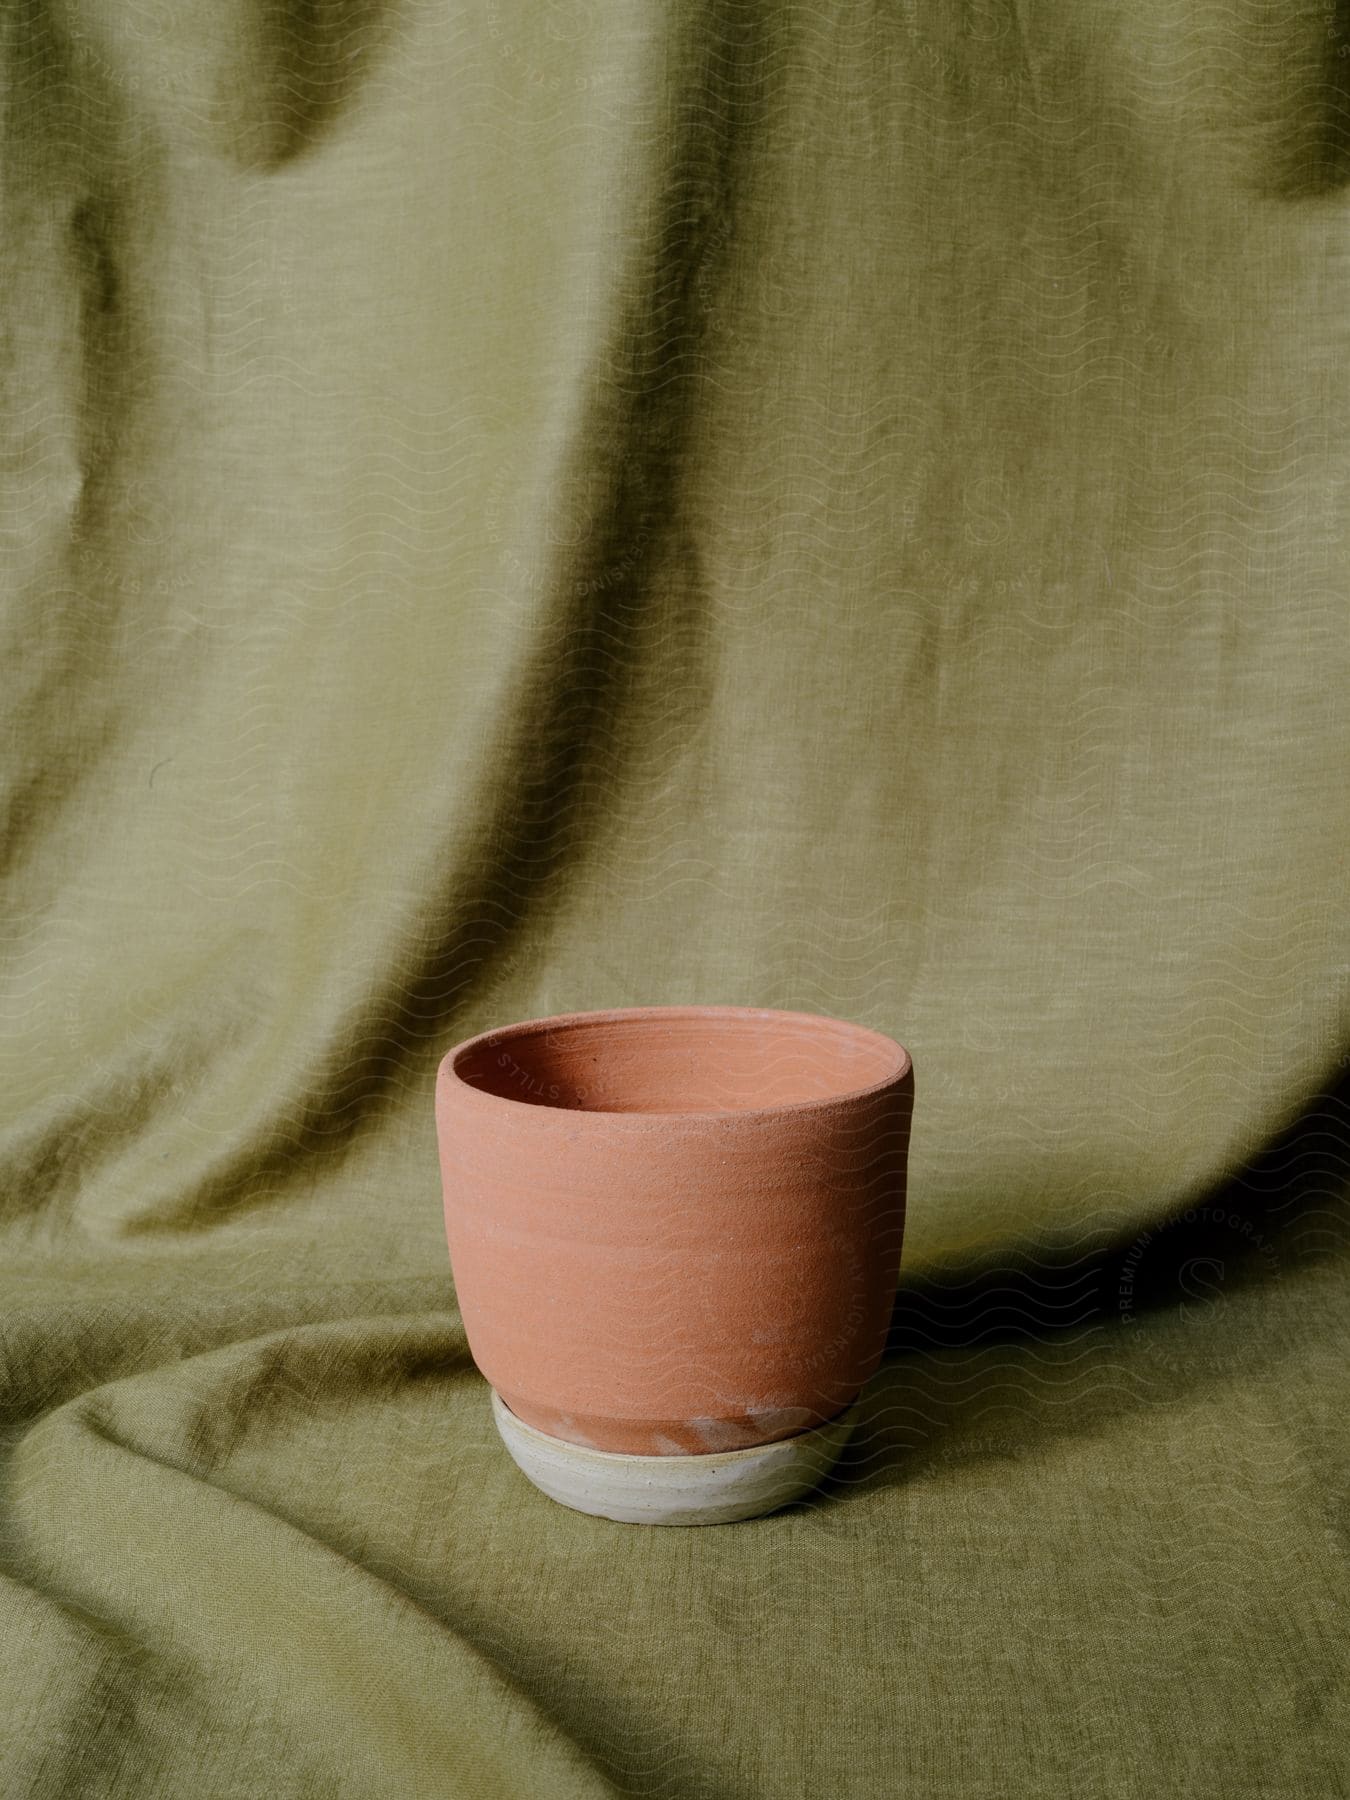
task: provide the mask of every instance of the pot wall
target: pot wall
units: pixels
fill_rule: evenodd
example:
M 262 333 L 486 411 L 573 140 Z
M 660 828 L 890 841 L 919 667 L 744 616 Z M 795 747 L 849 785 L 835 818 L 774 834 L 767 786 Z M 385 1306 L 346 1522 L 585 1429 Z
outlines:
M 464 1046 L 443 1061 L 437 1084 L 437 1116 L 448 1245 L 466 1332 L 476 1364 L 514 1414 L 542 1431 L 594 1448 L 656 1454 L 724 1450 L 781 1438 L 827 1420 L 849 1404 L 880 1361 L 898 1276 L 913 1079 L 908 1065 L 878 1092 L 771 1109 L 686 1113 L 596 1111 L 485 1092 L 458 1077 Z M 802 1060 L 802 1015 L 779 1015 L 796 1021 L 793 1056 Z

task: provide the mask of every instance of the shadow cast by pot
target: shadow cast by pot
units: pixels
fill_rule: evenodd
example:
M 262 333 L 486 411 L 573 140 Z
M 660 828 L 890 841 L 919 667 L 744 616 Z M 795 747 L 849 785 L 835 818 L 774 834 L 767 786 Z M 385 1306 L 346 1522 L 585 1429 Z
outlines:
M 1268 1340 L 1248 1328 L 1252 1307 L 1274 1297 L 1273 1284 L 1294 1267 L 1347 1256 L 1350 1245 L 1345 1199 L 1350 1161 L 1350 1078 L 1342 1074 L 1248 1168 L 1174 1214 L 1141 1229 L 1133 1239 L 1072 1262 L 960 1266 L 943 1277 L 903 1284 L 895 1307 L 886 1361 L 863 1394 L 859 1426 L 835 1470 L 812 1501 L 815 1505 L 839 1503 L 855 1488 L 904 1484 L 940 1467 L 1036 1456 L 1062 1438 L 1099 1432 L 1119 1418 L 1161 1405 L 1184 1404 L 1202 1391 L 1256 1374 L 1270 1353 Z

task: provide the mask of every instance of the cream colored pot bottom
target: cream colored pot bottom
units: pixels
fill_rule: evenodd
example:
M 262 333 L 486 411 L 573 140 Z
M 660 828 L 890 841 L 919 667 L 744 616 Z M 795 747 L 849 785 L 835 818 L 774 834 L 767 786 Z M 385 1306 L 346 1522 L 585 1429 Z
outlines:
M 818 1428 L 766 1444 L 724 1453 L 678 1456 L 623 1454 L 588 1449 L 540 1431 L 517 1418 L 493 1390 L 492 1408 L 497 1430 L 514 1462 L 533 1484 L 551 1498 L 575 1510 L 625 1523 L 688 1526 L 733 1522 L 763 1515 L 811 1492 L 834 1466 L 857 1420 L 857 1403 Z

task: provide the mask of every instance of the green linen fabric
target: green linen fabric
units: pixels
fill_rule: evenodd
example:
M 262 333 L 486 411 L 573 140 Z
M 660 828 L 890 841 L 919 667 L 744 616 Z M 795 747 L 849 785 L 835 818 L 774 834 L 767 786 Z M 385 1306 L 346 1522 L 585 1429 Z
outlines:
M 0 1212 L 0 1794 L 7 1800 L 486 1800 L 497 1796 L 891 1800 L 1321 1800 L 1346 1793 L 1350 1490 L 1347 1354 L 1346 500 L 1350 293 L 1350 37 L 1343 5 L 1247 0 L 548 0 L 20 0 L 0 17 L 3 136 L 4 1008 Z M 908 1239 L 893 1342 L 840 1475 L 811 1501 L 741 1526 L 666 1532 L 588 1520 L 531 1490 L 500 1449 L 459 1323 L 443 1234 L 431 1100 L 438 1057 L 470 1031 L 543 1012 L 692 1000 L 803 1008 L 879 1025 L 912 1048 L 917 1076 Z

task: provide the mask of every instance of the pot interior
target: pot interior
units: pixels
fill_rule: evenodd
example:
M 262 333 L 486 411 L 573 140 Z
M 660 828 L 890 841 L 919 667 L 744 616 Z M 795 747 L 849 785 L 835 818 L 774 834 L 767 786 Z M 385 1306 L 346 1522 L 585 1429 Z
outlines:
M 760 1110 L 807 1104 L 868 1090 L 899 1076 L 908 1065 L 904 1050 L 880 1033 L 838 1020 L 810 1015 L 712 1007 L 635 1009 L 625 1012 L 583 1014 L 513 1026 L 470 1041 L 453 1058 L 454 1075 L 479 1091 L 521 1103 L 584 1111 L 670 1114 Z

